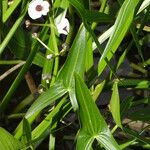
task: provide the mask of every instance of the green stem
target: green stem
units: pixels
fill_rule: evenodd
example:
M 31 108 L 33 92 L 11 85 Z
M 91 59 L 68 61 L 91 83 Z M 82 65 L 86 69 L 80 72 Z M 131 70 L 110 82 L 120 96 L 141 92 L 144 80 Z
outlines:
M 112 134 L 115 132 L 118 127 L 116 124 L 111 131 Z
M 7 117 L 9 119 L 16 119 L 23 118 L 25 115 L 25 113 L 20 113 L 16 114 L 12 114 Z

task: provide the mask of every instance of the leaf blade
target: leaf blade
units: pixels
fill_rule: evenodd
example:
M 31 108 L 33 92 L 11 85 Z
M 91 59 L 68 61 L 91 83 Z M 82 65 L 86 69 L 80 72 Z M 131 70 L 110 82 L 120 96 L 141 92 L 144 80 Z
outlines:
M 80 142 L 81 136 L 85 136 L 87 139 L 94 138 L 92 139 L 96 138 L 106 149 L 111 149 L 113 146 L 113 149 L 120 149 L 118 145 L 112 136 L 105 121 L 101 115 L 96 105 L 92 99 L 91 94 L 90 94 L 88 89 L 83 81 L 80 77 L 80 76 L 76 74 L 75 76 L 75 80 L 76 94 L 79 105 L 79 116 L 81 124 L 81 128 L 78 136 L 77 143 L 77 147 L 83 146 L 82 145 L 81 146 L 82 142 L 81 140 Z M 87 141 L 89 141 L 88 139 Z

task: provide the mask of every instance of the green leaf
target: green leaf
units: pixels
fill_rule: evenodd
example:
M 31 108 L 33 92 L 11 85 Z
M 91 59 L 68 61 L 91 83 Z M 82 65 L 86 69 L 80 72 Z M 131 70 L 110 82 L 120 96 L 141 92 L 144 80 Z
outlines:
M 122 128 L 121 120 L 120 113 L 120 101 L 118 89 L 118 81 L 115 81 L 113 85 L 112 91 L 113 90 L 110 103 L 110 108 L 113 118 L 116 123 L 118 127 Z
M 27 6 L 25 6 L 21 13 L 19 17 L 16 21 L 12 27 L 9 31 L 7 35 L 6 34 L 5 38 L 0 45 L 0 54 L 1 54 L 9 42 L 13 36 L 15 32 L 20 25 L 27 11 L 28 5 L 27 3 Z
M 94 101 L 96 101 L 98 97 L 102 91 L 106 82 L 106 80 L 103 81 L 95 87 L 95 89 L 92 95 Z
M 16 57 L 20 59 L 24 59 L 25 60 L 29 54 L 30 53 L 32 41 L 31 34 L 26 32 L 27 31 L 24 31 L 22 27 L 19 27 L 16 31 L 14 35 L 10 41 L 8 45 L 8 46 L 12 52 Z
M 22 139 L 23 143 L 28 145 L 29 144 L 30 144 L 32 138 L 31 137 L 31 127 L 27 119 L 25 117 L 23 120 L 23 134 Z
M 25 148 L 25 145 L 24 145 L 19 141 L 16 139 L 8 132 L 4 129 L 0 127 L 0 149 L 3 150 L 19 150 Z
M 90 23 L 95 22 L 111 22 L 112 20 L 110 16 L 106 14 L 100 12 L 92 11 L 85 9 L 81 2 L 77 0 L 68 0 L 71 4 L 72 5 L 76 8 L 82 18 L 83 19 L 87 21 L 88 22 L 92 22 Z
M 102 55 L 99 61 L 98 66 L 98 74 L 101 74 L 105 67 L 106 67 L 106 63 L 105 59 L 110 60 L 113 56 L 120 44 L 129 28 L 134 16 L 134 12 L 137 5 L 139 1 L 140 0 L 125 0 L 120 10 L 114 25 L 113 28 L 113 30 L 110 37 L 108 42 Z
M 104 147 L 109 150 L 118 150 L 120 149 L 118 145 L 111 134 L 109 129 L 104 119 L 100 113 L 96 105 L 93 100 L 89 91 L 85 84 L 79 75 L 76 74 L 75 77 L 75 82 L 76 96 L 78 101 L 79 107 L 79 115 L 81 126 L 81 128 L 78 135 L 77 142 L 77 149 L 88 150 L 86 149 L 91 149 L 92 141 L 93 143 L 94 139 L 98 139 L 96 140 L 104 146 L 102 147 Z
M 35 114 L 36 113 L 40 111 L 52 103 L 56 100 L 64 95 L 67 91 L 65 87 L 63 86 L 62 82 L 58 83 L 57 83 L 52 86 L 51 87 L 51 88 L 44 93 L 41 94 L 38 98 L 31 106 L 27 112 L 26 116 L 24 117 L 28 118 Z
M 13 12 L 17 7 L 20 3 L 22 1 L 20 0 L 14 0 L 12 5 L 7 9 L 5 9 L 7 8 L 5 3 L 6 1 L 7 0 L 3 0 L 3 5 L 4 3 L 3 8 L 4 11 L 3 12 L 3 22 L 5 23 L 9 17 L 10 17 Z M 4 7 L 5 7 L 5 8 L 4 8 Z
M 89 36 L 89 33 L 87 37 L 86 52 L 87 50 L 86 55 L 86 72 L 90 70 L 88 69 L 91 69 L 93 65 L 93 55 L 92 42 L 92 37 Z
M 81 26 L 75 39 L 70 49 L 70 53 L 69 53 L 66 61 L 64 65 L 60 71 L 56 80 L 56 82 L 64 81 L 63 82 L 63 83 L 67 90 L 68 89 L 69 94 L 73 108 L 76 110 L 78 106 L 77 105 L 75 94 L 74 79 L 74 72 L 76 72 L 80 74 L 82 78 L 84 75 L 85 68 L 85 64 L 86 46 L 86 32 L 85 28 L 81 25 Z
M 46 59 L 43 54 L 44 53 L 38 52 L 37 52 L 34 58 L 33 63 L 34 64 L 40 67 L 43 67 L 44 65 L 45 59 Z
M 59 112 L 61 111 L 59 110 L 63 110 L 64 104 L 65 106 L 69 104 L 67 103 L 66 105 L 66 100 L 64 97 L 58 104 L 46 117 L 32 132 L 33 141 L 34 140 L 38 138 L 44 134 L 46 130 L 47 132 L 48 128 L 50 131 L 50 125 L 51 127 L 53 123 L 54 125 L 54 121 L 53 118 L 57 117 L 56 121 L 58 118 L 58 116 L 56 116 L 60 113 L 61 113 L 62 116 L 63 112 L 64 111 Z

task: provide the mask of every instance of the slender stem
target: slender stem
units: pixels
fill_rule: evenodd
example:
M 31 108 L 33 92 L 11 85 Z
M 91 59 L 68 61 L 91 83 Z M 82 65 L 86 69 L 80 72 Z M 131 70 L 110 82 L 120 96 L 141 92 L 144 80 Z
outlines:
M 12 114 L 7 117 L 9 119 L 16 119 L 23 118 L 25 115 L 25 113 L 20 113 L 16 114 Z
M 18 64 L 6 71 L 4 74 L 0 75 L 0 81 L 7 77 L 7 76 L 19 68 L 26 63 L 24 62 L 22 62 Z
M 111 131 L 112 134 L 115 132 L 118 127 L 116 124 Z
M 59 55 L 59 53 L 56 39 L 55 31 L 53 27 L 54 25 L 54 20 L 52 15 L 50 18 L 50 23 L 52 24 L 51 29 L 51 34 L 53 38 L 52 39 L 53 46 L 55 55 Z M 55 58 L 54 62 L 55 60 L 54 65 L 53 73 L 52 80 L 50 86 L 54 84 L 56 76 L 58 71 L 59 63 L 59 57 L 55 57 Z
M 10 61 L 4 60 L 0 60 L 0 65 L 11 65 L 18 64 L 24 62 L 26 61 L 18 60 L 8 60 Z

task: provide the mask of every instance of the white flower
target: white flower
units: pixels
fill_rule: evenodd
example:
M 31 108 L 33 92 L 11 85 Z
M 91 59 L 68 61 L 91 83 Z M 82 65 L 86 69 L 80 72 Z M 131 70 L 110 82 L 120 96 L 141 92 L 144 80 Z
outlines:
M 43 15 L 47 15 L 47 14 L 49 11 L 50 4 L 46 1 L 40 0 L 33 0 L 29 3 L 28 12 L 29 16 L 33 19 L 37 19 L 41 17 Z
M 67 18 L 65 18 L 66 12 L 63 12 L 65 13 L 59 16 L 55 19 L 55 24 L 57 28 L 59 34 L 62 34 L 67 35 L 69 31 L 70 27 L 69 22 Z

